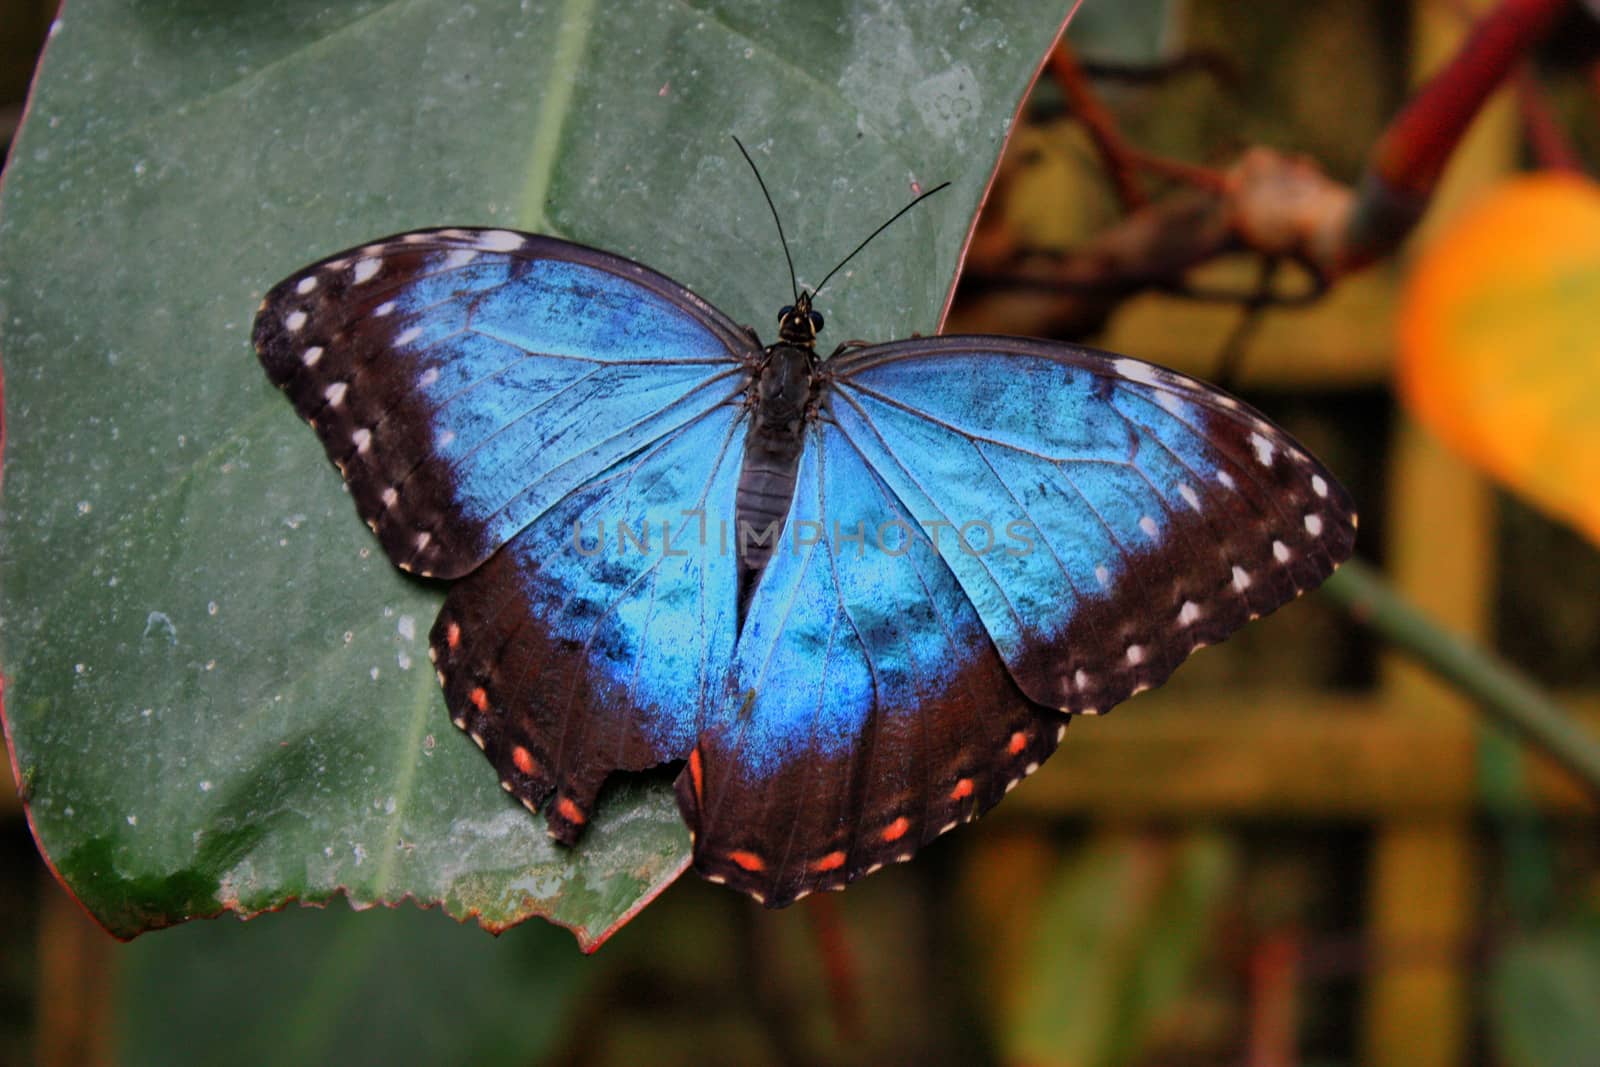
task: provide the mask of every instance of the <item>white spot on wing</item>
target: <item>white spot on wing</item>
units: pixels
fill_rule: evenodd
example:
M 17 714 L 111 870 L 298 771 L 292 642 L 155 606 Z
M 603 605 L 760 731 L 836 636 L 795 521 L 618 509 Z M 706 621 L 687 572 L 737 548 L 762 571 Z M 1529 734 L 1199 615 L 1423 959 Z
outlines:
M 439 377 L 439 370 L 435 367 L 429 367 L 419 377 L 419 385 L 423 387 L 428 387 L 435 383 Z
M 403 346 L 409 344 L 420 336 L 422 332 L 421 327 L 413 325 L 405 330 L 395 338 L 394 344 L 397 346 Z
M 466 265 L 478 257 L 478 252 L 473 249 L 458 249 L 451 252 L 447 257 L 444 265 L 446 269 L 458 268 Z
M 1236 489 L 1236 482 L 1228 471 L 1219 469 L 1217 473 L 1217 480 L 1225 487 L 1231 490 Z
M 307 315 L 305 311 L 301 310 L 295 310 L 286 316 L 284 323 L 286 328 L 291 332 L 298 332 L 305 324 L 307 320 Z
M 1194 489 L 1187 484 L 1181 484 L 1178 490 L 1179 494 L 1190 507 L 1196 511 L 1200 511 L 1200 503 L 1198 495 Z
M 1324 498 L 1328 495 L 1328 486 L 1326 480 L 1319 475 L 1313 475 L 1311 482 L 1312 487 L 1317 496 Z
M 1077 689 L 1082 690 L 1088 687 L 1090 679 L 1084 670 L 1080 669 L 1075 671 L 1074 680 L 1074 684 Z
M 310 293 L 317 287 L 318 281 L 315 276 L 306 276 L 300 280 L 296 287 L 296 292 L 302 295 Z
M 378 259 L 370 256 L 357 260 L 352 272 L 352 279 L 355 284 L 361 284 L 369 280 L 379 272 L 382 262 Z
M 1132 359 L 1122 358 L 1114 361 L 1112 365 L 1115 372 L 1126 379 L 1149 385 L 1158 385 L 1159 381 L 1151 366 Z
M 370 443 L 372 435 L 370 429 L 364 427 L 356 430 L 352 435 L 352 441 L 355 445 L 358 453 L 366 453 L 370 447 Z
M 304 366 L 309 367 L 314 366 L 320 359 L 324 353 L 323 346 L 311 346 L 305 350 L 302 355 L 301 360 Z
M 1103 565 L 1097 565 L 1095 569 L 1095 576 L 1099 584 L 1103 587 L 1109 587 L 1110 581 L 1110 573 L 1107 567 Z
M 1139 528 L 1150 537 L 1156 537 L 1158 534 L 1158 526 L 1154 519 L 1149 516 L 1142 516 L 1139 521 Z
M 1129 663 L 1136 666 L 1140 664 L 1144 661 L 1145 655 L 1143 648 L 1136 644 L 1128 646 L 1126 653 L 1126 657 Z
M 396 306 L 395 301 L 391 300 L 381 304 L 375 309 L 373 313 L 375 317 L 383 317 L 388 315 L 394 311 Z
M 1192 601 L 1185 601 L 1181 607 L 1178 616 L 1180 624 L 1186 626 L 1190 625 L 1199 619 L 1200 615 L 1200 608 Z
M 1233 586 L 1236 590 L 1242 592 L 1250 586 L 1251 582 L 1249 574 L 1238 566 L 1233 566 L 1232 571 Z
M 1252 447 L 1255 451 L 1258 462 L 1265 466 L 1271 466 L 1274 453 L 1274 447 L 1272 442 L 1258 432 L 1252 432 L 1249 440 Z
M 384 490 L 381 497 L 382 501 L 386 507 L 393 507 L 398 499 L 398 494 L 396 489 L 391 486 Z
M 1279 563 L 1286 563 L 1290 558 L 1290 551 L 1286 545 L 1281 541 L 1275 540 L 1272 545 L 1272 549 L 1274 557 Z
M 499 230 L 492 230 L 479 233 L 476 238 L 476 243 L 479 248 L 486 250 L 500 252 L 509 252 L 520 248 L 524 242 L 524 238 L 520 235 L 511 231 Z
M 1308 513 L 1304 519 L 1304 524 L 1307 532 L 1313 536 L 1320 536 L 1323 529 L 1323 523 L 1319 515 L 1312 513 Z
M 325 389 L 324 396 L 330 406 L 338 407 L 342 402 L 348 387 L 346 382 L 334 382 Z
M 1158 405 L 1174 416 L 1181 416 L 1183 412 L 1183 403 L 1176 394 L 1168 392 L 1162 392 L 1157 395 Z

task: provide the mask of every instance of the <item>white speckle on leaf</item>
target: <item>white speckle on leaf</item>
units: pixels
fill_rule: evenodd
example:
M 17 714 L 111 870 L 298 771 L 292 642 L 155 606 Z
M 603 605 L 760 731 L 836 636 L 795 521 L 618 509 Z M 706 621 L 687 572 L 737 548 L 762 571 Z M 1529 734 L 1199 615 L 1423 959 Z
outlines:
M 982 98 L 978 79 L 966 64 L 957 63 L 947 70 L 924 79 L 911 88 L 910 98 L 924 122 L 937 137 L 947 137 L 958 133 L 964 125 L 981 111 Z

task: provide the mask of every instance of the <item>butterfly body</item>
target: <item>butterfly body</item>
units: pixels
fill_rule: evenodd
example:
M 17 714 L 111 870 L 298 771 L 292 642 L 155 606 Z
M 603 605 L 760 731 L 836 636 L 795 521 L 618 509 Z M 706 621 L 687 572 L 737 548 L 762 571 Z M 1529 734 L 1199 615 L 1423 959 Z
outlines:
M 756 585 L 776 546 L 793 498 L 797 468 L 804 445 L 804 431 L 808 421 L 815 418 L 820 397 L 813 333 L 808 308 L 797 315 L 788 307 L 780 317 L 781 340 L 767 348 L 751 384 L 749 422 L 734 515 L 739 547 L 739 605 L 741 622 Z
M 1350 551 L 1356 519 L 1344 490 L 1294 440 L 1242 403 L 1202 383 L 1145 363 L 1062 344 L 1006 337 L 929 337 L 814 354 L 821 319 L 801 293 L 769 346 L 687 289 L 633 261 L 555 239 L 500 230 L 455 229 L 408 232 L 353 249 L 296 272 L 267 294 L 253 336 L 264 367 L 318 434 L 394 563 L 453 582 L 429 641 L 452 718 L 485 752 L 507 791 L 544 817 L 557 840 L 577 841 L 608 774 L 683 761 L 676 788 L 700 872 L 776 906 L 910 857 L 921 845 L 988 809 L 1055 750 L 1071 714 L 1099 712 L 1165 679 L 1185 656 L 1319 583 Z

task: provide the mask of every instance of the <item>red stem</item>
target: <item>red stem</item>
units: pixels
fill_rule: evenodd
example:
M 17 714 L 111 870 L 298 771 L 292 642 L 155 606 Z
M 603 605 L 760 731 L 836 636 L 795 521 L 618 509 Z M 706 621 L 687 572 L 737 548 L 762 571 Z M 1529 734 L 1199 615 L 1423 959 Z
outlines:
M 1525 131 L 1539 165 L 1546 169 L 1581 173 L 1584 169 L 1581 159 L 1554 113 L 1539 81 L 1530 68 L 1525 65 L 1516 72 L 1517 102 Z
M 1115 119 L 1095 93 L 1070 47 L 1064 44 L 1050 56 L 1049 68 L 1063 92 L 1069 107 L 1088 132 L 1105 162 L 1107 170 L 1116 188 L 1119 200 L 1125 212 L 1135 211 L 1147 202 L 1147 197 L 1137 177 L 1138 162 L 1122 137 Z
M 1571 0 L 1504 0 L 1477 23 L 1454 57 L 1425 84 L 1390 125 L 1374 150 L 1368 169 L 1391 190 L 1424 198 L 1431 192 L 1457 144 L 1486 99 L 1494 91 L 1533 43 L 1542 38 L 1568 6 Z

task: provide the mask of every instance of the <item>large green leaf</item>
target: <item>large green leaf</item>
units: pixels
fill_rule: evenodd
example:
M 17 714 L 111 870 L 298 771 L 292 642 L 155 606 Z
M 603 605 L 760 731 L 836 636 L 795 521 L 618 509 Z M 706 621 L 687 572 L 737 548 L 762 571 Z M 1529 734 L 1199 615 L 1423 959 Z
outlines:
M 197 3 L 192 0 L 80 0 L 56 27 L 0 199 L 0 333 L 9 379 L 3 560 L 7 732 L 37 838 L 67 885 L 119 936 L 228 908 L 246 913 L 344 892 L 360 905 L 412 896 L 499 928 L 537 913 L 568 925 L 590 946 L 683 869 L 688 845 L 663 777 L 612 790 L 581 847 L 563 851 L 501 793 L 479 754 L 449 726 L 424 653 L 442 588 L 400 576 L 356 517 L 313 437 L 265 380 L 246 339 L 262 291 L 308 260 L 401 228 L 488 223 L 554 233 L 634 256 L 677 277 L 739 319 L 767 326 L 789 288 L 766 206 L 728 134 L 752 146 L 786 221 L 803 280 L 812 280 L 922 184 L 950 178 L 955 187 L 893 228 L 827 295 L 832 338 L 884 338 L 934 329 L 970 223 L 1019 99 L 1066 13 L 1066 0 L 778 5 L 742 0 L 708 4 L 364 2 Z

